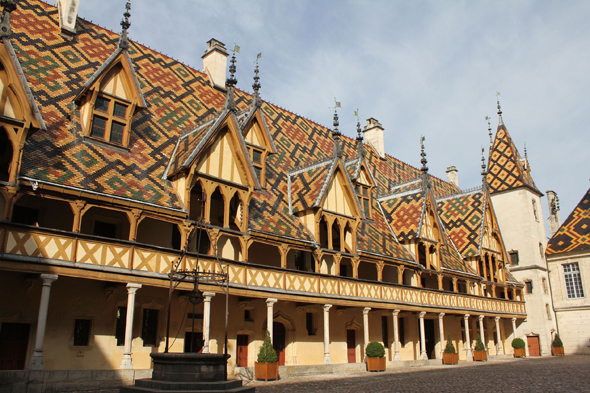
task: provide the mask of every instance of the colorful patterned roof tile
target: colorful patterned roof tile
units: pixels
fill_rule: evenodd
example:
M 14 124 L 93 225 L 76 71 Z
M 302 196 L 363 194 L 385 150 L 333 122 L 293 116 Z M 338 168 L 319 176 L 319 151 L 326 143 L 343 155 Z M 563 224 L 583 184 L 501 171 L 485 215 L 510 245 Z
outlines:
M 551 239 L 547 245 L 546 254 L 551 255 L 575 251 L 586 251 L 590 250 L 590 188 L 579 203 Z
M 415 190 L 410 192 L 403 194 L 380 198 L 380 202 L 385 212 L 386 217 L 399 241 L 409 240 L 417 237 L 425 199 L 424 197 L 425 193 L 421 190 Z
M 293 213 L 306 210 L 313 207 L 317 207 L 317 203 L 336 162 L 332 160 L 323 162 L 293 173 L 289 175 L 291 187 L 289 193 Z
M 530 168 L 527 161 L 522 159 L 509 134 L 505 126 L 502 123 L 498 128 L 493 146 L 490 150 L 488 161 L 487 180 L 491 194 L 492 193 L 514 189 L 521 187 L 528 187 L 536 193 L 542 195 L 536 186 L 530 174 Z
M 443 268 L 469 274 L 477 275 L 473 268 L 468 264 L 462 258 L 459 252 L 456 248 L 452 241 L 447 232 L 443 230 L 443 235 L 447 244 L 441 244 L 440 251 L 441 262 Z
M 484 207 L 484 194 L 480 191 L 468 193 L 446 198 L 438 201 L 438 213 L 449 236 L 463 257 L 465 258 L 479 255 L 479 251 L 481 239 L 481 228 L 483 223 Z

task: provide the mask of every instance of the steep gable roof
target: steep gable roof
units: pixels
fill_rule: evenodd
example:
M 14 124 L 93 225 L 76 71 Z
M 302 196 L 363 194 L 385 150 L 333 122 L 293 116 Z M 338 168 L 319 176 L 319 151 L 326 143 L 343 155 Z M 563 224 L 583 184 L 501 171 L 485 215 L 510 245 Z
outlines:
M 561 226 L 557 232 L 553 236 L 547 245 L 546 254 L 551 255 L 575 251 L 585 251 L 590 250 L 590 188 L 576 207 Z

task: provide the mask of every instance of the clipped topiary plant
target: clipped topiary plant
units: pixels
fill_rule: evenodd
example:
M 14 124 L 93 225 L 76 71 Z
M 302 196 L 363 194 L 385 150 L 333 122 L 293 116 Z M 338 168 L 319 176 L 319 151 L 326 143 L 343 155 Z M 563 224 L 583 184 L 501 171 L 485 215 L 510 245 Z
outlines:
M 484 345 L 481 339 L 480 334 L 477 334 L 475 349 L 475 351 L 484 351 L 486 350 Z
M 374 341 L 372 341 L 367 345 L 366 352 L 367 357 L 374 358 L 380 358 L 385 356 L 385 351 L 383 346 L 380 342 Z
M 258 354 L 257 361 L 260 363 L 277 363 L 278 359 L 276 352 L 273 348 L 271 341 L 269 332 L 266 330 L 266 336 Z
M 445 348 L 444 353 L 451 354 L 457 353 L 451 339 L 451 338 L 450 334 L 447 339 L 447 343 Z
M 526 345 L 525 344 L 524 340 L 523 340 L 519 338 L 514 338 L 516 339 L 513 339 L 511 344 L 513 348 L 518 349 L 524 349 Z
M 563 344 L 558 334 L 556 334 L 554 339 L 553 342 L 552 346 L 555 348 L 563 348 Z

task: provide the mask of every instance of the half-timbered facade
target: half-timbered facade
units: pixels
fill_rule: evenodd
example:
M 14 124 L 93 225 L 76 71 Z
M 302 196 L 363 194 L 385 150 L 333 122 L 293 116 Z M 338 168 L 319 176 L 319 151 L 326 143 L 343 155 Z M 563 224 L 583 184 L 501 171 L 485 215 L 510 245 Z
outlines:
M 229 274 L 229 293 L 209 282 L 199 285 L 204 301 L 195 307 L 191 302 L 192 283 L 183 283 L 173 292 L 170 316 L 170 352 L 223 352 L 225 304 L 229 305 L 228 353 L 230 369 L 252 366 L 267 329 L 271 334 L 282 365 L 362 363 L 367 341 L 383 341 L 389 361 L 439 359 L 450 335 L 462 359 L 470 360 L 473 341 L 479 333 L 491 355 L 508 353 L 515 321 L 527 318 L 521 286 L 505 268 L 508 258 L 485 180 L 477 190 L 464 191 L 429 174 L 423 146 L 421 170 L 380 152 L 378 122 L 372 118 L 354 141 L 339 134 L 337 118 L 331 130 L 261 99 L 257 67 L 253 95 L 236 88 L 234 57 L 226 85 L 227 52 L 221 41 L 209 40 L 201 72 L 127 39 L 128 14 L 120 36 L 82 19 L 64 33 L 58 9 L 38 0 L 21 0 L 16 10 L 6 9 L 2 23 L 10 27 L 0 42 L 0 273 L 0 313 L 0 340 L 10 344 L 11 352 L 0 349 L 0 369 L 94 369 L 151 368 L 150 353 L 165 350 L 170 271 L 174 268 Z

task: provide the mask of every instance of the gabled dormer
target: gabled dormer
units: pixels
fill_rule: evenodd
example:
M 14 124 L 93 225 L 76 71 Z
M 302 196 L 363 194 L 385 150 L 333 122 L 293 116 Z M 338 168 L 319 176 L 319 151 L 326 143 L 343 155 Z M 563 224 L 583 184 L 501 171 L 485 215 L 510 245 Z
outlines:
M 478 269 L 480 274 L 485 280 L 502 283 L 506 283 L 505 268 L 507 257 L 507 252 L 501 235 L 499 226 L 493 210 L 490 195 L 485 191 L 485 199 L 484 216 L 482 222 L 480 241 L 480 251 L 479 249 L 480 259 Z
M 372 175 L 368 170 L 363 158 L 359 160 L 359 165 L 356 176 L 353 181 L 355 191 L 365 218 L 370 220 L 372 217 L 373 195 L 373 191 L 376 185 Z
M 277 151 L 272 138 L 265 121 L 264 115 L 259 107 L 253 107 L 248 113 L 242 124 L 242 134 L 246 144 L 247 150 L 257 177 L 262 187 L 266 186 L 266 159 L 272 154 L 276 153 Z

